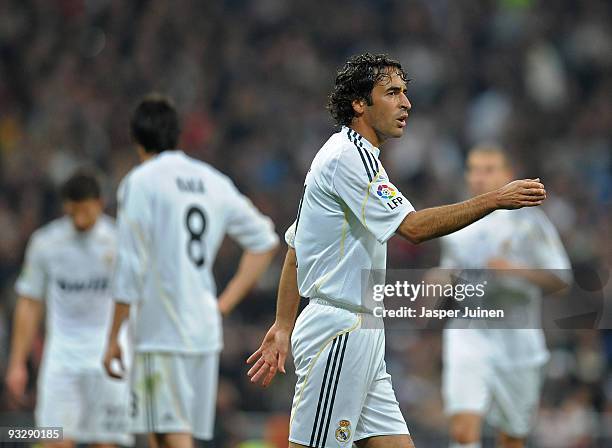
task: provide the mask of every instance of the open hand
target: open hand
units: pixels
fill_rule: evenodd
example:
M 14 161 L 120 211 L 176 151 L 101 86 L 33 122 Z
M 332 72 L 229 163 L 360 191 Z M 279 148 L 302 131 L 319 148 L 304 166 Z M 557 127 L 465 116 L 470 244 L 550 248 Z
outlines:
M 267 387 L 271 382 L 278 371 L 286 374 L 284 365 L 288 353 L 290 337 L 290 330 L 280 327 L 275 323 L 268 331 L 259 349 L 252 354 L 247 360 L 247 364 L 254 364 L 247 374 L 253 383 L 258 384 L 263 387 Z

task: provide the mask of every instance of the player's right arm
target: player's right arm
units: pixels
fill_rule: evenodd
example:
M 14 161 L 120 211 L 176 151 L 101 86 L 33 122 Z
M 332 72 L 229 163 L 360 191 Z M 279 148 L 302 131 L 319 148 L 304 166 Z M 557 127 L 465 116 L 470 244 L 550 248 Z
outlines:
M 19 295 L 14 314 L 10 357 L 6 377 L 6 384 L 9 391 L 16 399 L 23 395 L 28 380 L 27 361 L 35 335 L 38 331 L 44 308 L 43 298 L 45 294 L 46 282 L 46 275 L 44 255 L 41 249 L 40 236 L 34 235 L 27 247 L 24 266 L 15 286 Z
M 514 181 L 497 190 L 480 195 L 460 203 L 430 208 L 410 213 L 405 217 L 396 232 L 403 237 L 416 244 L 457 231 L 482 218 L 497 209 L 515 209 L 540 205 L 546 198 L 546 191 L 538 179 L 527 179 Z
M 108 375 L 113 378 L 120 379 L 122 378 L 125 371 L 125 366 L 123 362 L 123 357 L 120 344 L 119 343 L 119 332 L 124 321 L 129 317 L 130 309 L 130 305 L 125 303 L 115 302 L 113 314 L 113 319 L 105 353 L 103 360 L 104 367 Z M 116 372 L 112 364 L 114 359 L 116 359 L 121 370 L 120 372 Z
M 151 215 L 147 189 L 142 179 L 130 175 L 121 184 L 118 190 L 118 233 L 117 256 L 113 278 L 112 294 L 115 302 L 111 327 L 103 360 L 104 367 L 109 376 L 116 378 L 121 378 L 124 368 L 122 355 L 119 342 L 119 331 L 123 323 L 129 316 L 131 303 L 137 302 L 141 297 L 141 291 L 148 253 L 149 242 L 147 237 L 150 233 L 148 227 L 151 222 Z M 121 368 L 122 372 L 115 372 L 112 367 L 113 360 L 117 360 Z
M 233 205 L 227 210 L 226 223 L 227 234 L 244 249 L 237 271 L 219 297 L 218 303 L 219 309 L 223 315 L 227 315 L 245 298 L 247 294 L 265 272 L 277 252 L 279 239 L 274 231 L 274 227 L 271 220 L 265 216 L 244 196 L 239 192 L 228 178 L 225 191 L 227 201 Z
M 24 393 L 28 380 L 27 361 L 32 345 L 35 336 L 38 330 L 43 313 L 44 306 L 41 300 L 23 296 L 18 299 L 14 314 L 10 357 L 6 377 L 6 384 L 9 392 L 16 398 L 21 397 Z
M 292 226 L 288 232 L 286 238 L 289 245 L 281 274 L 278 291 L 277 301 L 276 320 L 267 333 L 259 349 L 248 358 L 247 363 L 254 363 L 253 367 L 249 370 L 248 375 L 253 383 L 257 383 L 264 387 L 268 386 L 278 371 L 285 373 L 284 365 L 289 349 L 290 337 L 294 327 L 299 306 L 300 297 L 297 280 L 297 270 L 296 266 L 297 260 L 295 250 L 292 246 L 293 242 Z

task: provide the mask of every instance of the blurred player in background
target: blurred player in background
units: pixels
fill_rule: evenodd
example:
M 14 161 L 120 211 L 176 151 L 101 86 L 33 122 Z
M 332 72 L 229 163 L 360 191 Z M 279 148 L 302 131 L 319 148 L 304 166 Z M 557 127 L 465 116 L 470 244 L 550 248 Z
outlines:
M 442 249 L 441 268 L 478 269 L 487 268 L 497 270 L 499 276 L 513 279 L 505 293 L 516 295 L 517 287 L 526 303 L 519 306 L 537 321 L 520 329 L 467 329 L 456 321 L 443 331 L 443 393 L 446 411 L 451 417 L 451 448 L 479 448 L 483 415 L 499 432 L 499 446 L 506 448 L 522 448 L 538 407 L 544 365 L 548 358 L 543 331 L 538 328 L 541 292 L 554 292 L 564 288 L 571 279 L 569 260 L 555 228 L 540 209 L 524 209 L 511 213 L 504 210 L 496 211 L 473 225 L 441 239 Z M 499 188 L 511 180 L 514 175 L 510 161 L 502 149 L 491 145 L 477 147 L 470 151 L 467 161 L 466 179 L 471 195 L 481 195 Z M 499 294 L 500 286 L 497 282 L 495 294 Z M 479 324 L 471 321 L 470 326 Z
M 330 138 L 317 153 L 308 172 L 296 221 L 285 236 L 289 247 L 280 281 L 276 321 L 265 337 L 261 346 L 247 361 L 255 364 L 249 372 L 252 381 L 267 386 L 279 369 L 283 373 L 290 336 L 296 369 L 297 379 L 291 417 L 290 446 L 332 447 L 350 446 L 353 441 L 360 447 L 412 447 L 413 443 L 396 399 L 384 360 L 385 338 L 381 322 L 373 329 L 361 329 L 363 313 L 371 313 L 361 302 L 361 276 L 363 270 L 384 270 L 386 266 L 386 241 L 396 233 L 416 244 L 455 231 L 500 208 L 516 208 L 539 205 L 545 198 L 544 185 L 532 180 L 515 181 L 494 191 L 461 203 L 417 211 L 391 182 L 379 159 L 380 147 L 388 138 L 398 138 L 403 135 L 411 105 L 406 95 L 407 77 L 399 62 L 382 55 L 365 54 L 351 58 L 339 72 L 330 98 L 329 109 L 341 130 Z M 311 301 L 295 323 L 300 295 Z
M 110 285 L 116 250 L 116 229 L 113 220 L 102 213 L 103 207 L 99 184 L 94 176 L 85 172 L 77 172 L 61 188 L 65 216 L 46 225 L 33 234 L 27 248 L 25 265 L 15 287 L 19 296 L 15 312 L 10 361 L 6 377 L 7 390 L 16 397 L 22 396 L 28 380 L 26 362 L 45 307 L 46 309 L 46 336 L 44 354 L 39 375 L 35 416 L 37 425 L 43 427 L 63 427 L 64 441 L 46 444 L 56 448 L 73 446 L 77 443 L 89 443 L 99 447 L 115 444 L 132 445 L 132 438 L 127 431 L 127 418 L 128 390 L 126 382 L 113 380 L 106 376 L 100 363 L 111 320 L 112 304 Z
M 228 314 L 244 297 L 267 268 L 277 250 L 278 238 L 269 219 L 261 214 L 236 188 L 231 180 L 208 164 L 191 158 L 176 148 L 179 136 L 179 123 L 176 110 L 165 97 L 149 96 L 138 105 L 131 120 L 131 130 L 142 163 L 128 174 L 119 186 L 119 249 L 113 292 L 116 301 L 114 319 L 104 363 L 110 375 L 116 376 L 110 362 L 123 359 L 116 338 L 121 325 L 131 312 L 135 353 L 130 382 L 132 398 L 132 431 L 138 433 L 153 433 L 161 447 L 187 448 L 193 445 L 192 436 L 204 440 L 212 439 L 216 400 L 219 353 L 222 347 L 221 317 Z M 245 249 L 237 271 L 218 300 L 212 270 L 217 251 L 226 233 Z

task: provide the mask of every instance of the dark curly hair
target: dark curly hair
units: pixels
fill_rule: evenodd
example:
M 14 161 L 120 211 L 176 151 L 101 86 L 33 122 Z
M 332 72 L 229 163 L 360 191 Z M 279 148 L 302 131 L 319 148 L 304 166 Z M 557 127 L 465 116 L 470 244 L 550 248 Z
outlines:
M 391 72 L 396 71 L 405 83 L 409 81 L 399 61 L 391 58 L 385 54 L 375 54 L 365 53 L 351 57 L 337 73 L 334 86 L 328 101 L 327 108 L 338 125 L 350 125 L 356 114 L 351 103 L 355 100 L 365 100 L 368 105 L 372 105 L 371 93 L 376 84 L 386 78 L 390 78 Z

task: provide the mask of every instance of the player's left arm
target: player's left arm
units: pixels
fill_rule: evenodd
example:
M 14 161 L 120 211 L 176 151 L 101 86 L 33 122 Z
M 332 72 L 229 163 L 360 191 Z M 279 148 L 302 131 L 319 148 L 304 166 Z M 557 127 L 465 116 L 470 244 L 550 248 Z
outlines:
M 261 252 L 244 251 L 240 260 L 239 266 L 237 271 L 219 297 L 218 305 L 221 313 L 225 316 L 229 314 L 242 300 L 264 273 L 273 259 L 277 251 L 277 245 L 272 248 Z
M 274 231 L 274 227 L 271 220 L 260 212 L 249 199 L 240 193 L 228 178 L 226 192 L 232 205 L 227 211 L 226 222 L 228 235 L 244 249 L 237 272 L 229 282 L 224 291 L 220 294 L 218 305 L 221 313 L 226 316 L 239 304 L 267 269 L 277 251 L 279 238 Z
M 462 202 L 415 211 L 408 213 L 395 232 L 409 241 L 416 244 L 455 232 L 481 219 L 493 211 L 500 209 L 514 209 L 538 206 L 542 204 L 546 197 L 546 193 L 543 186 L 538 179 L 524 179 L 514 181 L 496 190 L 479 195 Z
M 120 186 L 117 194 L 119 207 L 118 216 L 118 228 L 117 259 L 113 276 L 112 295 L 115 299 L 113 318 L 103 361 L 104 367 L 110 377 L 121 378 L 125 372 L 119 338 L 120 329 L 125 320 L 129 317 L 131 304 L 141 299 L 141 291 L 148 253 L 149 226 L 151 222 L 150 204 L 146 187 L 142 180 L 136 181 L 128 176 Z M 112 365 L 115 358 L 121 367 L 121 372 L 114 371 Z
M 531 220 L 524 236 L 526 249 L 530 257 L 530 264 L 519 264 L 500 257 L 490 259 L 487 266 L 502 273 L 522 278 L 539 287 L 545 295 L 561 291 L 569 287 L 572 278 L 570 261 L 557 232 L 553 225 L 543 213 L 534 212 L 534 219 Z
M 496 257 L 489 260 L 486 267 L 493 269 L 503 274 L 521 278 L 540 288 L 544 294 L 549 294 L 560 291 L 568 287 L 569 283 L 560 277 L 556 272 L 543 269 L 539 269 L 511 262 L 503 258 Z

